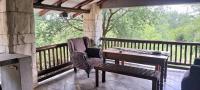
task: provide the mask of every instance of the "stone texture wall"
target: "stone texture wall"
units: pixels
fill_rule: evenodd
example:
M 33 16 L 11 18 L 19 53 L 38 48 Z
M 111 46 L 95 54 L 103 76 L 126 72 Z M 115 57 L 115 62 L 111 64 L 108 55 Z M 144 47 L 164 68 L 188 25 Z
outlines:
M 100 7 L 95 4 L 93 4 L 92 6 L 91 4 L 91 9 L 89 14 L 84 14 L 83 16 L 83 20 L 84 26 L 83 24 L 84 28 L 84 36 L 86 36 L 94 40 L 97 45 L 100 43 L 99 40 L 99 39 L 102 35 L 102 16 Z
M 33 80 L 34 86 L 37 84 L 37 76 L 36 57 L 35 39 L 34 30 L 34 23 L 33 4 L 33 0 L 0 0 L 0 53 L 14 53 L 28 55 L 32 56 L 32 62 L 33 76 L 34 82 Z

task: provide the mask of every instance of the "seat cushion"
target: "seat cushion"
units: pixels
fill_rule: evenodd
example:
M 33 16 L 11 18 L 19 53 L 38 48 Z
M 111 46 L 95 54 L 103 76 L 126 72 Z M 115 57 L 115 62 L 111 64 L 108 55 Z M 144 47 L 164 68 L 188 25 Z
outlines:
M 88 58 L 87 60 L 89 64 L 90 66 L 91 64 L 92 69 L 95 65 L 96 66 L 103 63 L 103 60 L 100 58 Z
M 86 48 L 84 42 L 82 38 L 75 38 L 77 39 L 73 39 L 72 42 L 74 46 L 74 50 L 80 52 L 85 52 Z

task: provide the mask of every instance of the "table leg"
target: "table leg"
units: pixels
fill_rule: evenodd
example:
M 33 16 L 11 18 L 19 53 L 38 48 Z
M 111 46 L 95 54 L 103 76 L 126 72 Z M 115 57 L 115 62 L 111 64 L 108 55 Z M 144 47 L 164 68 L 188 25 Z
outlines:
M 167 59 L 165 62 L 165 69 L 164 76 L 164 80 L 166 83 L 167 75 Z
M 124 62 L 126 61 L 122 60 L 121 61 L 121 65 L 125 66 L 124 65 Z
M 103 63 L 105 64 L 106 63 L 106 59 L 104 57 L 103 59 Z
M 96 82 L 96 87 L 100 86 L 99 85 L 99 75 L 98 71 L 99 73 L 98 69 L 95 69 Z
M 119 64 L 119 60 L 115 60 L 115 64 Z
M 106 72 L 104 71 L 102 71 L 102 80 L 103 84 L 106 80 L 105 77 L 106 79 L 106 74 L 105 76 Z
M 160 66 L 161 70 L 160 69 L 161 73 L 160 84 L 160 90 L 163 90 L 163 86 L 164 82 L 163 84 L 164 77 L 164 73 L 165 67 L 164 69 L 164 64 Z

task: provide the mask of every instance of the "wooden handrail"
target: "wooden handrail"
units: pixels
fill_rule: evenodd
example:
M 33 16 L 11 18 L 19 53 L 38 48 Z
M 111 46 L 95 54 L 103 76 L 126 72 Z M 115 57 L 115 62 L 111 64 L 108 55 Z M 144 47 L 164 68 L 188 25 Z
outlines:
M 36 52 L 42 51 L 43 50 L 55 48 L 55 47 L 66 46 L 69 44 L 67 43 L 59 43 L 61 44 L 56 44 L 50 45 L 39 47 L 36 48 Z
M 165 43 L 172 44 L 180 44 L 193 45 L 200 45 L 200 42 L 185 42 L 171 41 L 166 41 L 152 40 L 144 40 L 130 39 L 126 39 L 112 38 L 100 38 L 100 40 L 104 40 L 115 41 L 119 41 L 128 42 L 132 42 L 145 43 L 156 43 L 167 44 Z

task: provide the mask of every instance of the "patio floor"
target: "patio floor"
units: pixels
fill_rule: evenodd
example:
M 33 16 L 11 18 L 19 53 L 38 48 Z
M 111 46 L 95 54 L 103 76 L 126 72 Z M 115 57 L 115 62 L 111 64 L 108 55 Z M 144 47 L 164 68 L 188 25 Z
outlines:
M 149 80 L 142 79 L 128 76 L 111 73 L 106 73 L 106 83 L 101 83 L 101 81 L 100 82 L 100 85 L 97 89 L 95 86 L 95 74 L 94 69 L 91 73 L 89 78 L 88 79 L 86 73 L 82 70 L 77 70 L 79 71 L 75 74 L 72 69 L 64 74 L 61 75 L 53 78 L 48 81 L 45 81 L 40 84 L 35 90 L 151 90 L 151 81 Z M 174 69 L 168 68 L 168 74 L 167 81 L 164 85 L 164 90 L 181 90 L 181 81 L 184 75 L 185 71 L 185 70 Z M 101 80 L 101 74 L 100 75 L 100 80 Z

